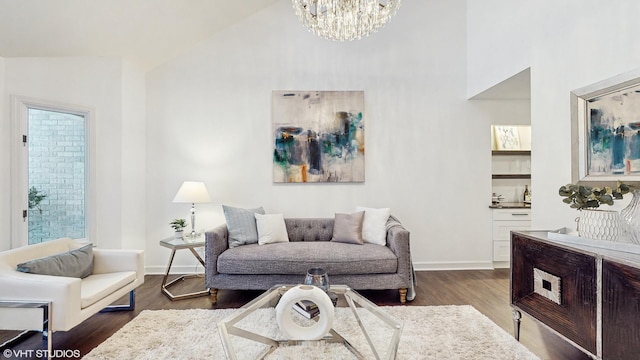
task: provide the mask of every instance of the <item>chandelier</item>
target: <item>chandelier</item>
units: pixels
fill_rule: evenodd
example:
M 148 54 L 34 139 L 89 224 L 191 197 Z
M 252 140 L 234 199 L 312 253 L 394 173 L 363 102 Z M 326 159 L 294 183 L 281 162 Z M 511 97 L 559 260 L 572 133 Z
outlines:
M 359 39 L 375 32 L 384 26 L 400 7 L 401 0 L 291 0 L 297 17 L 308 30 L 325 39 L 341 41 Z

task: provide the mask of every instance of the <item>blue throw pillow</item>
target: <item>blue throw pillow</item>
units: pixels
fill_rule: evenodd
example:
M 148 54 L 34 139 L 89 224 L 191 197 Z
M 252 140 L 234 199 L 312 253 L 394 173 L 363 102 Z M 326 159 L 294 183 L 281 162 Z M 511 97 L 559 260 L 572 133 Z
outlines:
M 84 278 L 90 275 L 93 270 L 93 245 L 89 244 L 79 248 L 66 252 L 28 261 L 17 265 L 17 270 L 21 272 L 45 275 L 59 276 L 79 278 Z
M 222 205 L 227 225 L 228 233 L 228 240 L 229 248 L 233 248 L 238 246 L 255 243 L 258 243 L 258 235 L 255 214 L 265 214 L 265 210 L 261 207 L 253 209 L 245 209 Z

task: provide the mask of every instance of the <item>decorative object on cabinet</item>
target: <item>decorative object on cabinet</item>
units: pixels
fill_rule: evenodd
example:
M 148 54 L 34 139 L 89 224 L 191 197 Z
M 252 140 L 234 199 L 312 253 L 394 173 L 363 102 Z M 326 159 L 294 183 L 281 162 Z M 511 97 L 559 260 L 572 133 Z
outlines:
M 629 240 L 635 244 L 640 245 L 640 189 L 635 188 L 632 192 L 633 196 L 629 204 L 625 208 L 620 211 L 620 215 L 629 227 L 628 229 L 629 235 Z
M 559 305 L 562 305 L 561 298 L 561 278 L 546 272 L 538 268 L 534 268 L 534 292 L 537 293 Z
M 526 205 L 530 205 L 531 203 L 532 195 L 528 185 L 525 185 L 525 189 L 523 193 L 523 203 Z
M 640 105 L 640 68 L 630 72 L 575 90 L 571 94 L 572 138 L 572 181 L 614 181 L 621 177 L 628 181 L 640 181 L 640 122 L 638 122 Z
M 629 225 L 625 225 L 623 219 L 617 211 L 600 210 L 596 209 L 602 204 L 613 205 L 614 200 L 619 200 L 634 187 L 618 181 L 616 188 L 606 186 L 602 187 L 592 187 L 587 185 L 577 184 L 570 184 L 560 187 L 559 194 L 563 198 L 563 202 L 570 205 L 570 207 L 581 211 L 581 215 L 576 219 L 578 234 L 582 237 L 600 240 L 618 241 L 628 237 L 626 235 L 629 229 Z
M 581 237 L 597 240 L 618 241 L 625 237 L 626 233 L 622 219 L 617 211 L 593 209 L 581 209 L 581 215 L 576 219 L 578 235 Z
M 499 195 L 494 192 L 493 194 L 492 192 L 492 204 L 496 205 L 500 203 L 500 202 L 504 200 L 504 197 L 501 195 Z
M 624 194 L 627 194 L 633 187 L 618 180 L 616 189 L 608 186 L 596 187 L 580 184 L 569 184 L 559 187 L 559 195 L 564 198 L 563 202 L 578 210 L 598 208 L 602 204 L 613 205 L 614 200 L 621 200 Z
M 511 236 L 511 254 L 512 258 L 510 295 L 514 321 L 514 337 L 519 338 L 520 319 L 523 312 L 554 331 L 573 345 L 593 358 L 602 359 L 636 359 L 640 349 L 640 318 L 631 314 L 637 314 L 637 305 L 640 300 L 640 253 L 615 250 L 614 242 L 610 248 L 598 248 L 583 244 L 570 243 L 550 238 L 550 233 L 531 231 L 529 232 L 514 232 Z M 560 290 L 559 303 L 535 291 L 535 276 L 536 270 L 545 272 L 557 278 Z
M 349 182 L 364 182 L 365 177 L 364 166 L 365 149 L 364 136 L 364 91 L 273 91 L 272 96 L 273 152 L 273 181 L 277 183 Z

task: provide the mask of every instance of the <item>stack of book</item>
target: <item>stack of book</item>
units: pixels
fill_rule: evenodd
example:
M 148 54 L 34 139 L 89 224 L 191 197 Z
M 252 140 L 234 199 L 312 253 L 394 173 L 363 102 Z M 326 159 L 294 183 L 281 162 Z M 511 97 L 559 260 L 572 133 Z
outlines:
M 319 313 L 319 310 L 316 304 L 308 300 L 303 300 L 296 302 L 293 306 L 294 310 L 295 310 L 299 313 L 305 317 L 309 319 L 316 317 Z
M 315 303 L 309 300 L 302 300 L 295 303 L 293 307 L 297 312 L 308 319 L 311 319 L 319 315 L 320 311 Z M 338 298 L 336 294 L 332 293 L 327 293 L 331 299 L 334 306 L 336 306 Z

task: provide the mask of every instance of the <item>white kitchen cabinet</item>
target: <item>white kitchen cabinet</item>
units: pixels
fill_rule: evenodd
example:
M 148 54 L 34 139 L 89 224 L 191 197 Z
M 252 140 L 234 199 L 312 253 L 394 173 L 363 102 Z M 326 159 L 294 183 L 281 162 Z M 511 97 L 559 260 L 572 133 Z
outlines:
M 513 208 L 503 208 L 493 209 L 492 222 L 493 258 L 494 267 L 509 267 L 510 259 L 510 231 L 523 231 L 530 230 L 531 226 L 531 208 L 525 208 L 515 207 Z

